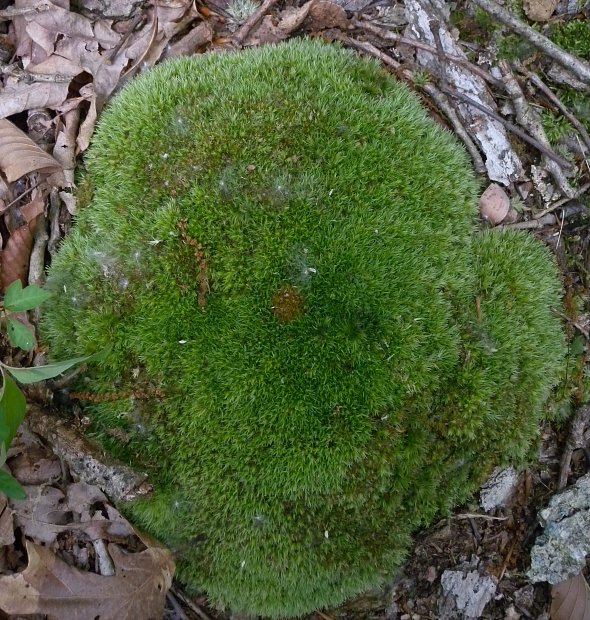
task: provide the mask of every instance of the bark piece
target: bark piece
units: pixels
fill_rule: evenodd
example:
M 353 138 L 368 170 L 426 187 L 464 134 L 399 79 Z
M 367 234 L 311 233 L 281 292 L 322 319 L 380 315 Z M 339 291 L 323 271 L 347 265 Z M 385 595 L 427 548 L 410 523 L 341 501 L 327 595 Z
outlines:
M 506 185 L 520 177 L 522 173 L 522 164 L 510 145 L 505 128 L 497 121 L 473 107 L 459 102 L 457 109 L 463 123 L 471 130 L 471 134 L 484 154 L 487 171 L 491 180 Z M 406 5 L 406 14 L 408 21 L 406 36 L 436 47 L 438 37 L 443 53 L 468 60 L 464 53 L 454 40 L 446 23 L 447 7 L 441 0 L 407 0 Z M 495 102 L 482 79 L 456 63 L 440 63 L 436 54 L 418 49 L 417 60 L 419 64 L 442 76 L 450 89 L 466 95 L 487 108 L 495 110 Z M 437 23 L 437 37 L 431 24 L 432 16 L 442 16 Z
M 28 408 L 26 422 L 31 430 L 46 439 L 55 453 L 67 463 L 71 470 L 75 474 L 83 481 L 99 487 L 110 497 L 115 500 L 129 501 L 139 496 L 145 496 L 151 492 L 151 488 L 146 482 L 147 475 L 136 472 L 124 465 L 103 457 L 99 448 L 78 432 L 62 421 L 41 411 L 35 405 Z

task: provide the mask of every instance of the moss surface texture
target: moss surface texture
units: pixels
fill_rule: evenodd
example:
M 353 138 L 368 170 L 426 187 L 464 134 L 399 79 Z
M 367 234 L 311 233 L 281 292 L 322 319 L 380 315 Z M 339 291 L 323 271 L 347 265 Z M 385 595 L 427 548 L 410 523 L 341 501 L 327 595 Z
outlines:
M 412 93 L 374 64 L 338 47 L 303 40 L 249 51 L 211 54 L 167 62 L 129 84 L 105 111 L 87 159 L 87 202 L 54 261 L 48 284 L 56 293 L 46 308 L 42 327 L 54 359 L 112 348 L 107 359 L 92 369 L 77 389 L 87 392 L 94 430 L 112 453 L 148 473 L 156 494 L 127 508 L 138 525 L 156 535 L 177 552 L 180 579 L 206 591 L 215 605 L 273 617 L 289 617 L 338 603 L 386 580 L 400 563 L 414 531 L 471 494 L 493 465 L 524 458 L 535 439 L 544 403 L 560 372 L 564 350 L 562 328 L 553 310 L 560 304 L 560 283 L 548 251 L 531 236 L 508 231 L 477 232 L 475 224 L 477 187 L 467 156 L 451 134 L 433 122 Z

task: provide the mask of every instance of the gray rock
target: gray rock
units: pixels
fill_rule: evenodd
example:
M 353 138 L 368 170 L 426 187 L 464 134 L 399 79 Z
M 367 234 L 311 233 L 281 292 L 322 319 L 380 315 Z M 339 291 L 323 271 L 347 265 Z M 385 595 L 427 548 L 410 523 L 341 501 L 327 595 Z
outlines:
M 519 480 L 519 475 L 513 467 L 503 468 L 495 468 L 491 476 L 482 486 L 480 490 L 480 505 L 484 511 L 488 512 L 498 507 L 505 506 L 509 504 L 516 490 Z
M 590 552 L 590 474 L 586 474 L 571 487 L 552 497 L 547 508 L 540 512 L 539 518 L 544 531 L 537 539 L 531 553 L 531 567 L 528 573 L 529 578 L 534 582 L 547 581 L 553 585 L 578 574 L 585 563 L 585 558 Z
M 472 562 L 461 567 L 444 571 L 441 578 L 441 586 L 443 595 L 439 602 L 439 620 L 473 620 L 481 618 L 484 607 L 495 596 L 497 584 L 496 579 L 487 573 L 477 568 L 477 557 Z

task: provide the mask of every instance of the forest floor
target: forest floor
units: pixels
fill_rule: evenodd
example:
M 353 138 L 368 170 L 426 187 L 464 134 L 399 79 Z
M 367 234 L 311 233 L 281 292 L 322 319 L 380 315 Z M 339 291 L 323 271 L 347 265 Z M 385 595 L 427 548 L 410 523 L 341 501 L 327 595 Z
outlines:
M 374 57 L 416 91 L 437 121 L 457 133 L 471 154 L 484 189 L 493 181 L 503 188 L 495 202 L 480 205 L 486 224 L 528 229 L 554 250 L 565 284 L 564 321 L 570 342 L 567 382 L 561 389 L 572 410 L 561 412 L 563 421 L 543 424 L 538 461 L 517 475 L 510 496 L 499 507 L 483 510 L 477 499 L 418 534 L 404 566 L 387 588 L 361 597 L 339 608 L 310 614 L 309 620 L 398 620 L 480 618 L 491 620 L 589 620 L 590 600 L 587 588 L 569 599 L 582 607 L 565 609 L 555 604 L 556 591 L 547 583 L 530 583 L 530 550 L 541 529 L 537 514 L 557 491 L 574 483 L 590 469 L 586 427 L 574 443 L 567 414 L 575 414 L 589 401 L 590 237 L 588 198 L 590 183 L 590 6 L 564 0 L 515 0 L 500 7 L 490 0 L 461 0 L 448 4 L 432 0 L 312 0 L 308 2 L 235 0 L 135 2 L 131 0 L 21 1 L 0 0 L 0 229 L 3 245 L 0 279 L 2 289 L 16 279 L 42 285 L 46 263 L 69 227 L 76 208 L 74 177 L 104 104 L 128 79 L 165 58 L 272 43 L 304 35 L 335 41 Z M 64 506 L 78 511 L 78 532 L 96 526 L 96 513 L 108 525 L 107 541 L 116 541 L 137 553 L 125 569 L 134 585 L 126 590 L 116 581 L 79 586 L 88 589 L 79 615 L 65 615 L 49 601 L 56 591 L 44 590 L 36 602 L 22 608 L 9 607 L 6 587 L 0 589 L 0 618 L 86 618 L 99 608 L 103 618 L 145 618 L 165 600 L 145 590 L 168 581 L 169 559 L 156 543 L 138 538 L 106 498 L 73 464 L 80 456 L 100 466 L 101 456 L 75 435 L 86 423 L 77 404 L 70 412 L 74 424 L 57 432 L 52 421 L 33 423 L 20 434 L 8 455 L 8 465 L 18 481 L 40 488 L 35 500 L 13 505 L 0 498 L 0 578 L 25 573 L 23 587 L 39 585 L 47 575 L 64 576 L 70 565 L 113 580 L 121 571 L 103 572 L 104 545 L 84 543 L 68 524 Z M 206 596 L 190 596 L 176 583 L 166 598 L 164 616 L 167 620 L 239 618 L 209 609 Z M 444 572 L 482 577 L 471 596 L 475 600 L 485 580 L 489 599 L 480 612 L 464 609 L 442 585 Z M 36 346 L 30 353 L 18 352 L 4 343 L 4 363 L 26 366 L 43 362 L 46 352 Z M 28 389 L 26 398 L 42 409 L 54 407 L 59 382 Z M 55 555 L 40 555 L 29 545 L 40 544 Z M 21 322 L 34 330 L 35 312 Z M 103 606 L 106 599 L 116 601 L 106 614 Z

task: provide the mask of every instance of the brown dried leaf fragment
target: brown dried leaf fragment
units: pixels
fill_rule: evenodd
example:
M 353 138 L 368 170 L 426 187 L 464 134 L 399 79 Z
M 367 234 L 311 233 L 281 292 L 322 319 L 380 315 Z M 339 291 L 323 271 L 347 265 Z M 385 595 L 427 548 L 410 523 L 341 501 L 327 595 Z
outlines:
M 20 227 L 13 231 L 7 242 L 2 254 L 0 268 L 0 288 L 3 290 L 15 280 L 20 279 L 24 286 L 27 282 L 28 271 L 30 256 L 33 244 L 33 235 L 28 225 Z
M 128 554 L 112 543 L 107 547 L 115 566 L 115 576 L 104 576 L 82 571 L 68 565 L 47 549 L 27 541 L 28 567 L 21 573 L 0 577 L 0 607 L 6 614 L 46 614 L 71 620 L 82 620 L 99 617 L 103 620 L 134 620 L 141 618 L 148 620 L 161 620 L 166 593 L 171 584 L 174 567 L 170 552 L 161 547 L 149 547 L 141 553 Z
M 8 83 L 0 94 L 0 118 L 4 118 L 27 110 L 43 108 L 53 108 L 63 103 L 67 98 L 69 83 L 39 82 L 28 84 L 21 82 L 15 83 Z
M 581 573 L 576 576 L 559 583 L 552 586 L 551 594 L 552 598 L 551 608 L 550 612 L 552 620 L 590 620 L 590 587 Z
M 0 493 L 0 546 L 11 545 L 14 541 L 14 529 L 12 517 L 12 512 L 8 505 L 7 497 Z
M 15 181 L 28 173 L 41 170 L 48 173 L 52 173 L 62 169 L 60 164 L 50 155 L 45 152 L 11 122 L 5 119 L 0 119 L 0 166 L 9 183 Z
M 523 0 L 523 10 L 528 18 L 533 21 L 544 22 L 548 20 L 556 9 L 559 0 Z
M 321 30 L 331 28 L 340 28 L 346 31 L 348 27 L 348 19 L 345 11 L 340 5 L 327 1 L 315 2 L 311 8 L 308 19 L 311 28 L 315 30 Z

